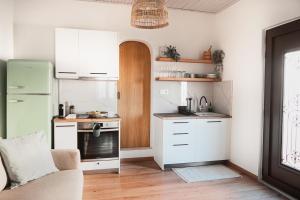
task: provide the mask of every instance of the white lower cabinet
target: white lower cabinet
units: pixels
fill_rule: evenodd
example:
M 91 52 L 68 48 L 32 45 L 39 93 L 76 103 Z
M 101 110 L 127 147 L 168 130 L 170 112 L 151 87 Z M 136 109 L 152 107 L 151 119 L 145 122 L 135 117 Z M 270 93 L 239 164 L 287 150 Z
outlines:
M 229 160 L 230 130 L 230 119 L 225 118 L 217 119 L 199 119 L 177 120 L 164 120 L 156 117 L 155 122 L 157 130 L 155 140 L 155 144 L 156 148 L 155 153 L 155 160 L 163 170 L 166 164 L 179 164 L 200 162 Z
M 77 149 L 77 124 L 76 122 L 60 123 L 56 123 L 58 122 L 54 123 L 54 148 L 57 149 Z

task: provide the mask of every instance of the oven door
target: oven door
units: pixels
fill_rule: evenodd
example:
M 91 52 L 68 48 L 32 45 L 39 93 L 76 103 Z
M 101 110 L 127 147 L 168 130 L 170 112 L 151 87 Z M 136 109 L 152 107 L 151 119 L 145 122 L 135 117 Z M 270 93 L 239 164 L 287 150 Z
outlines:
M 91 131 L 87 131 L 79 132 L 78 135 L 78 148 L 80 149 L 81 155 L 81 159 L 84 160 L 103 159 L 118 158 L 119 156 L 119 130 L 115 128 L 101 128 L 100 136 L 96 137 L 97 136 L 94 136 L 92 129 Z

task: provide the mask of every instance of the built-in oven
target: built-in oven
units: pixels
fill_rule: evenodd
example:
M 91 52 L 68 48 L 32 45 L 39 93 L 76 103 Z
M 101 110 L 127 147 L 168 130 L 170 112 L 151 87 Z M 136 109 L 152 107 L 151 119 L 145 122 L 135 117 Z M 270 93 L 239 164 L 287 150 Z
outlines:
M 82 160 L 88 160 L 115 159 L 119 158 L 119 122 L 108 122 L 106 123 L 78 123 L 78 147 L 80 151 Z

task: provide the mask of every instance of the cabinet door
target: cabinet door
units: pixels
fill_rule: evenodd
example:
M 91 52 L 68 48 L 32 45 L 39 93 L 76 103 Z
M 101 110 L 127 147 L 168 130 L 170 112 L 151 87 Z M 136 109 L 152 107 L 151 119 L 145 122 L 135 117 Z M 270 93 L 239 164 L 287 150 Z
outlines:
M 79 33 L 79 46 L 80 68 L 80 77 L 93 77 L 106 79 L 117 79 L 119 76 L 119 51 L 117 39 L 117 33 L 111 32 L 100 31 L 80 30 Z
M 74 79 L 78 78 L 79 64 L 79 48 L 78 44 L 79 36 L 79 31 L 75 29 L 68 29 L 58 28 L 57 30 L 56 28 L 55 43 L 55 49 L 56 71 L 56 78 L 69 78 Z
M 228 160 L 229 158 L 229 152 L 230 132 L 229 119 L 205 119 L 199 120 L 196 134 L 197 140 L 196 138 L 197 143 L 196 148 L 196 156 L 197 162 L 209 161 Z
M 55 123 L 54 134 L 54 148 L 57 149 L 77 149 L 77 123 Z
M 171 164 L 188 163 L 195 162 L 195 131 L 196 125 L 195 127 L 196 120 L 164 120 L 164 137 L 163 141 L 164 145 L 164 164 Z
M 38 131 L 43 131 L 47 136 L 50 148 L 51 144 L 51 119 L 52 115 L 51 110 L 52 112 L 51 105 L 51 96 L 45 95 L 7 95 L 7 138 L 11 138 L 18 137 L 26 135 L 31 134 Z
M 50 94 L 52 89 L 53 67 L 50 62 L 40 61 L 11 60 L 8 62 L 7 73 L 7 93 L 12 94 Z

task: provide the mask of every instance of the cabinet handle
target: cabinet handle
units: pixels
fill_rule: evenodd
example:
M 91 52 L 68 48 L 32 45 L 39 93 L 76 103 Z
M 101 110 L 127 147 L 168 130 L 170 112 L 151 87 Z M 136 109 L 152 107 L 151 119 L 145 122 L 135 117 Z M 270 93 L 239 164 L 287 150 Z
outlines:
M 60 125 L 56 126 L 57 128 L 70 127 L 75 127 L 75 125 Z
M 25 101 L 23 100 L 8 100 L 8 103 L 23 103 Z
M 190 144 L 176 144 L 172 145 L 176 147 L 177 146 L 188 146 Z
M 172 122 L 175 124 L 188 124 L 190 122 Z
M 207 121 L 207 123 L 221 123 L 223 121 Z
M 173 135 L 188 135 L 190 133 L 173 133 Z
M 12 89 L 22 89 L 26 87 L 24 86 L 10 86 L 7 88 Z
M 60 74 L 78 74 L 75 72 L 57 72 Z
M 109 73 L 89 73 L 92 75 L 107 75 Z

